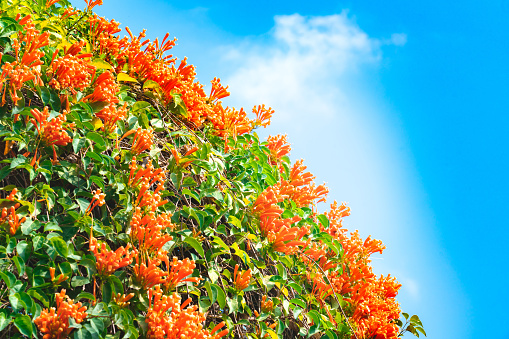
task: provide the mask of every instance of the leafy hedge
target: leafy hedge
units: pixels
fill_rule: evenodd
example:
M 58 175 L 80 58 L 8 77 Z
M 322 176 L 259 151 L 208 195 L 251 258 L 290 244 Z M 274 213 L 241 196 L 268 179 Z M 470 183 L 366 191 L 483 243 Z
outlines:
M 223 106 L 220 100 L 229 94 L 218 78 L 213 80 L 209 95 L 195 77 L 195 67 L 168 54 L 175 42 L 166 35 L 162 41 L 145 39 L 145 33 L 120 37 L 119 23 L 96 16 L 91 9 L 103 1 L 86 0 L 86 10 L 74 10 L 66 0 L 2 0 L 0 6 L 1 105 L 0 110 L 0 183 L 0 337 L 87 338 L 396 338 L 407 332 L 426 334 L 418 317 L 402 313 L 395 298 L 401 285 L 393 277 L 373 275 L 369 257 L 385 248 L 379 240 L 361 239 L 357 232 L 347 233 L 341 221 L 351 212 L 345 204 L 332 203 L 328 212 L 317 213 L 316 203 L 324 201 L 329 190 L 323 185 L 316 186 L 302 161 L 290 162 L 287 136 L 273 136 L 262 142 L 252 130 L 267 126 L 274 111 L 262 105 L 253 108 L 252 113 Z

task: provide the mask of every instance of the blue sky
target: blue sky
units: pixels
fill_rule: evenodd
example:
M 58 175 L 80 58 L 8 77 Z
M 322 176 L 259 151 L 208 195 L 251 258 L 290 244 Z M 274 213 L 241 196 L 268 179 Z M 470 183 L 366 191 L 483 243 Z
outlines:
M 358 229 L 364 237 L 370 234 L 384 241 L 388 249 L 373 262 L 377 273 L 392 273 L 403 284 L 399 300 L 405 312 L 419 314 L 430 339 L 485 338 L 489 326 L 491 338 L 509 338 L 509 330 L 504 325 L 509 314 L 504 304 L 509 301 L 506 239 L 509 223 L 506 206 L 509 201 L 509 157 L 507 131 L 509 124 L 509 49 L 507 44 L 509 3 L 500 1 L 427 2 L 397 1 L 280 1 L 276 2 L 206 1 L 167 2 L 161 1 L 105 0 L 105 5 L 96 9 L 100 15 L 115 19 L 137 32 L 146 27 L 149 38 L 162 37 L 167 32 L 179 39 L 173 53 L 180 58 L 187 56 L 197 67 L 198 78 L 206 85 L 215 75 L 229 85 L 232 95 L 224 103 L 249 109 L 255 104 L 264 103 L 277 109 L 273 124 L 259 135 L 287 133 L 293 147 L 292 159 L 304 158 L 309 170 L 317 176 L 317 183 L 327 182 L 330 189 L 329 201 L 348 201 L 353 211 L 346 224 L 350 230 Z M 81 9 L 85 3 L 72 1 Z

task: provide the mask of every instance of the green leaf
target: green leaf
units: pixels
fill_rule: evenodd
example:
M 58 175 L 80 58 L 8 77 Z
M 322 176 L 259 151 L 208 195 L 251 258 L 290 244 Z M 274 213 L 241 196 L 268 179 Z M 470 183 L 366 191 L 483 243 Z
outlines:
M 217 301 L 221 309 L 225 309 L 224 308 L 226 305 L 226 294 L 223 290 L 222 288 L 215 284 L 211 284 L 211 288 L 215 290 L 216 292 L 217 297 Z
M 85 212 L 89 206 L 91 202 L 84 198 L 77 198 L 76 200 L 80 208 L 81 213 L 85 213 Z
M 302 292 L 302 286 L 299 285 L 299 284 L 292 282 L 293 283 L 289 283 L 287 287 L 291 287 L 292 288 L 299 294 L 303 293 Z
M 9 287 L 9 289 L 14 285 L 17 280 L 14 274 L 8 271 L 0 271 L 0 277 L 5 283 L 8 289 Z
M 238 301 L 236 297 L 232 298 L 227 298 L 227 303 L 229 310 L 229 314 L 234 313 L 236 313 L 239 309 L 239 305 Z
M 20 276 L 24 275 L 25 271 L 25 263 L 23 259 L 19 256 L 16 256 L 12 258 L 12 259 L 15 264 L 16 268 L 18 272 L 18 276 Z
M 228 219 L 228 222 L 233 225 L 240 229 L 242 228 L 242 225 L 240 220 L 236 217 L 232 215 L 230 215 Z
M 421 327 L 417 327 L 419 326 L 415 327 L 416 331 L 418 331 L 425 335 L 426 337 L 427 335 L 423 328 Z
M 63 257 L 66 258 L 68 254 L 68 248 L 66 243 L 63 239 L 63 238 L 59 236 L 55 236 L 50 239 L 49 240 L 57 252 L 59 254 Z
M 16 158 L 13 159 L 10 165 L 10 169 L 14 169 L 26 163 L 27 162 L 27 158 L 20 154 L 18 154 Z
M 72 142 L 73 149 L 75 153 L 78 153 L 79 151 L 80 150 L 86 146 L 86 138 L 75 137 Z
M 78 294 L 78 296 L 74 299 L 77 300 L 82 299 L 95 300 L 95 296 L 94 298 L 93 294 L 86 292 L 82 292 Z
M 41 301 L 46 308 L 49 307 L 49 299 L 47 298 L 48 297 L 42 294 L 45 294 L 41 292 L 34 288 L 31 288 L 26 292 L 28 295 L 33 297 Z
M 131 112 L 135 113 L 138 111 L 143 110 L 151 106 L 152 105 L 148 102 L 144 101 L 137 101 L 133 106 L 132 105 Z
M 111 282 L 107 280 L 102 282 L 102 296 L 103 300 L 105 303 L 109 303 L 111 300 L 113 294 L 113 290 Z
M 194 198 L 199 204 L 201 201 L 201 200 L 198 194 L 195 193 L 197 192 L 190 191 L 190 190 L 186 188 L 182 190 L 182 194 L 189 195 L 187 196 Z
M 202 245 L 196 239 L 191 237 L 188 237 L 183 241 L 188 244 L 195 249 L 202 258 L 205 258 L 205 254 Z
M 48 222 L 50 223 L 45 224 L 44 228 L 44 232 L 51 232 L 53 231 L 58 232 L 62 232 L 62 230 L 59 225 L 53 222 Z
M 333 331 L 330 330 L 326 331 L 326 334 L 329 339 L 338 339 L 337 335 L 336 335 Z
M 112 283 L 113 291 L 118 294 L 124 294 L 123 284 L 122 283 L 118 277 L 114 275 L 112 275 L 108 277 L 108 280 Z
M 324 227 L 327 228 L 329 227 L 329 220 L 326 215 L 322 214 L 321 214 L 317 216 L 317 218 Z
M 19 331 L 24 335 L 28 337 L 32 337 L 33 331 L 32 322 L 30 317 L 26 315 L 17 315 L 15 319 L 14 320 L 14 324 Z
M 138 117 L 138 121 L 139 125 L 146 129 L 150 127 L 150 126 L 147 114 L 143 113 L 141 113 Z
M 106 148 L 104 139 L 99 133 L 95 132 L 89 132 L 88 134 L 87 132 L 86 138 L 95 143 L 94 148 L 94 150 L 98 149 L 96 150 L 102 151 Z
M 22 241 L 21 241 L 16 245 L 16 249 L 18 253 L 19 256 L 26 262 L 29 258 L 31 253 L 31 249 L 29 244 L 24 240 Z
M 4 329 L 10 324 L 12 320 L 11 316 L 6 316 L 8 315 L 2 312 L 0 314 L 0 332 Z
M 85 285 L 89 283 L 90 283 L 90 279 L 88 277 L 76 276 L 72 278 L 71 285 L 73 287 L 77 287 Z
M 160 87 L 159 83 L 155 82 L 157 81 L 150 80 L 146 80 L 143 86 L 143 89 L 147 89 L 158 88 Z
M 304 309 L 306 309 L 306 303 L 300 299 L 295 298 L 291 300 L 290 299 L 290 303 L 292 303 L 299 306 Z

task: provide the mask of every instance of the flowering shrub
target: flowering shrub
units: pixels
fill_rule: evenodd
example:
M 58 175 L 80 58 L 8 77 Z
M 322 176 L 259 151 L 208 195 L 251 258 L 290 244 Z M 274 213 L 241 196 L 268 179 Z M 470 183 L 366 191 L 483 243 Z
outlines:
M 126 27 L 124 37 L 119 23 L 96 16 L 92 11 L 102 0 L 86 0 L 85 11 L 72 8 L 67 0 L 0 1 L 0 141 L 4 147 L 0 159 L 0 338 L 40 337 L 45 338 L 350 338 L 397 338 L 405 333 L 426 334 L 418 317 L 401 313 L 396 297 L 401 286 L 392 276 L 377 276 L 372 272 L 370 256 L 385 249 L 381 242 L 343 229 L 342 219 L 351 213 L 346 204 L 331 203 L 329 212 L 319 213 L 316 204 L 326 201 L 327 186 L 317 185 L 301 159 L 291 164 L 288 137 L 279 135 L 260 141 L 253 129 L 266 127 L 275 111 L 261 104 L 248 111 L 223 106 L 221 100 L 231 95 L 217 77 L 212 80 L 210 93 L 197 80 L 194 65 L 167 54 L 176 43 L 166 35 L 162 41 L 146 39 L 144 30 L 137 37 Z

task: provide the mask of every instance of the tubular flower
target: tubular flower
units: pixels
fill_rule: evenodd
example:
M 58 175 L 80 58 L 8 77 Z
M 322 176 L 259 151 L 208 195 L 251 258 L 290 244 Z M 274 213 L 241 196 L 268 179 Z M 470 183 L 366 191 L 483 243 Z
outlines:
M 316 178 L 309 172 L 303 172 L 307 167 L 303 165 L 303 160 L 298 160 L 293 166 L 289 176 L 289 181 L 283 180 L 279 183 L 280 191 L 287 193 L 290 199 L 291 199 L 296 203 L 298 207 L 308 206 L 307 205 L 326 201 L 326 196 L 330 190 L 323 184 L 316 187 L 313 181 Z
M 67 145 L 72 140 L 65 130 L 63 129 L 63 125 L 66 120 L 67 111 L 64 110 L 64 112 L 58 116 L 48 121 L 49 115 L 49 111 L 46 105 L 41 113 L 37 108 L 30 110 L 33 117 L 30 121 L 36 127 L 41 138 L 44 143 L 49 146 L 55 146 L 53 145 L 63 146 Z M 75 124 L 67 124 L 66 127 L 73 128 Z M 54 157 L 56 161 L 56 153 Z
M 51 267 L 49 268 L 51 281 L 57 285 L 68 279 L 68 277 L 61 273 L 55 281 L 55 268 L 53 267 Z
M 369 284 L 365 284 L 359 291 L 355 297 L 353 302 L 356 307 L 352 318 L 357 324 L 356 334 L 360 337 L 369 337 L 378 339 L 395 338 L 399 334 L 399 329 L 394 320 L 399 319 L 400 309 L 399 305 L 394 299 L 401 285 L 396 282 L 394 278 L 381 276 L 380 278 Z
M 321 242 L 312 242 L 313 243 L 309 243 L 304 252 L 304 253 L 316 261 L 319 261 L 322 268 L 325 272 L 329 267 L 330 269 L 329 264 L 325 265 L 322 265 L 322 260 L 328 261 L 327 260 L 327 248 L 326 244 L 325 244 Z M 303 261 L 307 263 L 308 260 L 306 256 L 302 256 Z M 324 268 L 327 267 L 327 269 Z
M 61 0 L 47 0 L 46 4 L 46 8 L 48 8 L 55 4 L 59 2 Z
M 96 114 L 96 116 L 104 121 L 103 130 L 108 133 L 112 133 L 114 131 L 117 121 L 125 119 L 127 115 L 127 103 L 123 103 L 125 104 L 118 109 L 115 104 L 111 104 L 107 106 Z
M 330 285 L 326 282 L 324 280 L 321 274 L 315 274 L 313 278 L 312 279 L 310 274 L 308 274 L 308 280 L 311 280 L 313 283 L 313 288 L 312 293 L 316 295 L 317 300 L 321 301 L 322 302 L 329 296 L 333 294 L 333 291 Z
M 6 62 L 2 67 L 2 72 L 0 76 L 0 84 L 3 85 L 8 79 L 9 83 L 9 92 L 12 100 L 15 105 L 21 98 L 17 96 L 17 91 L 21 89 L 26 82 L 33 80 L 35 84 L 42 85 L 42 81 L 40 77 L 40 67 L 43 63 L 40 58 L 44 56 L 44 52 L 40 51 L 41 48 L 49 44 L 49 32 L 40 33 L 35 27 L 30 15 L 20 19 L 18 14 L 17 20 L 19 18 L 18 24 L 24 27 L 22 30 L 17 32 L 18 37 L 12 39 L 12 45 L 15 53 L 15 61 L 11 62 Z M 5 84 L 2 100 L 2 107 L 5 103 L 5 95 L 7 88 Z M 23 54 L 24 55 L 20 56 L 20 48 L 24 43 Z
M 245 289 L 250 285 L 251 277 L 251 268 L 246 271 L 242 273 L 238 272 L 239 265 L 237 264 L 236 264 L 234 269 L 233 278 L 233 285 L 238 292 L 239 292 Z
M 138 165 L 134 156 L 129 166 L 130 172 L 128 183 L 129 186 L 134 187 L 139 187 L 140 185 L 147 184 L 150 186 L 157 182 L 162 183 L 164 182 L 166 173 L 161 168 L 155 169 L 150 161 L 144 167 L 138 166 Z
M 161 264 L 161 260 L 157 258 L 144 260 L 142 262 L 138 255 L 135 257 L 136 263 L 133 269 L 134 276 L 134 280 L 144 289 L 149 289 L 157 285 L 165 283 L 165 276 L 167 276 L 167 272 L 165 272 L 158 267 Z
M 0 224 L 7 222 L 8 229 L 11 235 L 15 235 L 21 224 L 26 221 L 26 217 L 20 218 L 16 213 L 16 209 L 22 205 L 20 203 L 16 203 L 12 206 L 8 207 L 3 207 L 1 212 L 0 219 Z M 15 187 L 11 192 L 6 198 L 7 200 L 14 201 L 18 190 Z
M 129 305 L 131 303 L 128 301 L 134 297 L 134 293 L 131 293 L 126 296 L 125 294 L 121 295 L 120 293 L 115 294 L 117 295 L 113 295 L 113 300 L 117 305 L 121 307 L 125 307 Z
M 20 218 L 16 213 L 16 209 L 21 205 L 18 203 L 14 204 L 16 205 L 9 207 L 11 208 L 4 207 L 1 214 L 0 219 L 0 223 L 4 223 L 7 222 L 8 227 L 10 235 L 15 235 L 17 231 L 23 222 L 25 222 L 26 218 L 27 217 Z
M 82 91 L 90 85 L 92 79 L 95 74 L 95 67 L 86 63 L 85 58 L 90 58 L 93 54 L 84 54 L 78 55 L 81 51 L 86 42 L 82 41 L 72 45 L 65 51 L 65 55 L 56 59 L 55 58 L 58 53 L 58 49 L 54 52 L 51 64 L 51 73 L 53 74 L 53 78 L 49 83 L 49 85 L 58 90 L 65 89 L 69 89 L 72 94 L 76 94 L 76 88 Z
M 154 191 L 149 191 L 150 184 L 146 182 L 142 184 L 138 193 L 138 196 L 135 202 L 136 207 L 145 208 L 154 212 L 156 211 L 158 207 L 163 205 L 167 203 L 167 200 L 161 200 L 161 196 L 159 192 L 163 189 L 163 183 L 159 183 Z
M 295 227 L 289 228 L 284 226 L 277 231 L 278 232 L 271 231 L 268 233 L 267 238 L 271 244 L 273 250 L 281 252 L 287 254 L 294 254 L 297 250 L 297 246 L 302 246 L 306 245 L 306 242 L 298 239 L 303 239 L 301 238 L 309 233 L 309 227 L 301 227 L 303 228 Z
M 67 7 L 62 14 L 61 13 L 60 19 L 63 20 L 70 18 L 72 16 L 76 15 L 78 12 L 78 10 L 74 10 L 74 8 L 72 7 Z
M 278 209 L 274 209 L 278 205 L 274 205 L 285 200 L 288 196 L 281 193 L 279 187 L 275 186 L 270 186 L 262 192 L 255 201 L 253 205 L 253 212 L 260 216 L 260 220 L 266 217 L 272 217 L 276 218 L 280 216 L 284 211 L 278 207 Z
M 289 154 L 291 150 L 291 146 L 287 141 L 287 135 L 277 135 L 275 136 L 269 136 L 267 139 L 267 147 L 269 148 L 271 156 L 271 164 L 275 165 L 282 157 Z
M 198 277 L 189 277 L 193 272 L 196 266 L 194 261 L 187 258 L 183 260 L 178 260 L 177 256 L 173 258 L 172 262 L 169 262 L 167 255 L 164 260 L 168 271 L 168 273 L 166 280 L 164 284 L 164 289 L 166 292 L 174 290 L 177 286 L 185 282 L 191 282 L 198 283 L 201 279 Z
M 274 234 L 279 232 L 283 227 L 290 228 L 290 225 L 300 221 L 302 219 L 298 216 L 293 216 L 295 217 L 283 219 L 277 218 L 261 218 L 260 223 L 260 228 L 262 236 L 268 237 L 269 233 L 273 233 Z
M 90 203 L 85 212 L 85 215 L 87 215 L 97 206 L 103 206 L 105 202 L 104 197 L 105 199 L 105 194 L 101 192 L 101 189 L 99 189 L 93 191 L 93 197 Z
M 170 150 L 175 160 L 176 165 L 185 168 L 191 163 L 195 160 L 193 159 L 189 160 L 182 163 L 181 164 L 181 160 L 186 160 L 186 157 L 192 154 L 198 150 L 198 147 L 193 147 L 185 153 L 183 157 L 181 157 L 178 150 L 171 148 Z
M 350 207 L 347 207 L 345 203 L 342 203 L 339 207 L 337 202 L 335 200 L 330 206 L 330 211 L 324 213 L 329 221 L 329 227 L 327 228 L 320 224 L 320 228 L 322 232 L 325 232 L 329 234 L 339 240 L 345 239 L 346 229 L 342 228 L 342 218 L 350 215 Z
M 233 108 L 228 108 L 230 107 L 223 108 L 221 104 L 219 103 L 215 106 L 213 115 L 209 117 L 215 129 L 215 134 L 221 137 L 226 137 L 230 136 L 234 138 L 239 135 L 249 133 L 252 129 L 250 122 L 245 112 L 242 108 L 238 111 Z
M 229 96 L 230 94 L 227 90 L 228 86 L 224 87 L 220 84 L 220 80 L 219 78 L 215 78 L 210 82 L 212 83 L 212 87 L 211 92 L 209 96 L 209 101 L 211 102 L 215 102 L 221 99 Z
M 106 102 L 110 104 L 115 104 L 119 102 L 118 97 L 117 99 L 116 94 L 119 90 L 119 87 L 115 80 L 113 74 L 108 70 L 101 74 L 97 77 L 94 83 L 95 87 L 93 93 L 87 96 L 82 100 L 92 102 Z
M 83 306 L 80 302 L 76 303 L 65 294 L 67 290 L 63 289 L 60 293 L 55 294 L 56 298 L 56 308 L 43 309 L 40 316 L 33 321 L 43 335 L 43 339 L 63 339 L 67 337 L 74 328 L 69 328 L 69 318 L 73 318 L 77 324 L 81 323 L 87 316 L 86 311 L 87 307 Z
M 260 306 L 261 312 L 268 313 L 272 312 L 272 311 L 274 308 L 273 302 L 270 298 L 267 302 L 267 296 L 264 295 L 262 298 L 261 303 L 261 308 Z
M 147 338 L 152 339 L 174 338 L 199 339 L 218 339 L 228 334 L 227 328 L 214 335 L 213 333 L 220 330 L 226 324 L 222 321 L 210 331 L 203 329 L 202 323 L 206 320 L 205 315 L 197 311 L 197 306 L 194 305 L 187 307 L 192 299 L 188 299 L 182 303 L 179 295 L 176 292 L 169 296 L 164 294 L 160 287 L 157 286 L 153 289 L 149 290 L 149 307 L 145 319 L 148 326 Z
M 131 237 L 132 244 L 137 243 L 138 247 L 141 251 L 146 251 L 149 253 L 158 253 L 167 242 L 173 240 L 172 236 L 162 233 L 163 229 L 169 228 L 173 230 L 174 226 L 171 220 L 171 214 L 163 213 L 156 217 L 153 211 L 149 211 L 149 213 L 143 215 L 140 207 L 137 207 L 130 222 L 130 229 L 128 233 Z
M 103 4 L 103 0 L 85 0 L 86 5 L 87 3 L 87 7 L 86 11 L 90 11 L 96 6 L 101 6 Z
M 146 129 L 142 129 L 140 126 L 136 131 L 131 148 L 131 151 L 135 154 L 139 154 L 152 147 L 153 141 L 153 130 L 152 128 Z M 129 133 L 128 131 L 126 134 Z
M 270 120 L 275 111 L 270 107 L 265 109 L 265 105 L 259 105 L 254 107 L 252 111 L 256 115 L 256 119 L 252 122 L 254 128 L 261 126 L 265 128 L 269 125 L 270 125 Z
M 123 246 L 119 248 L 115 251 L 108 250 L 105 243 L 98 244 L 97 239 L 91 236 L 89 246 L 89 250 L 94 253 L 96 260 L 96 267 L 99 274 L 103 276 L 108 276 L 112 274 L 117 270 L 123 267 L 130 265 L 134 257 L 137 253 L 136 249 L 129 251 L 130 245 L 129 243 L 125 248 Z

